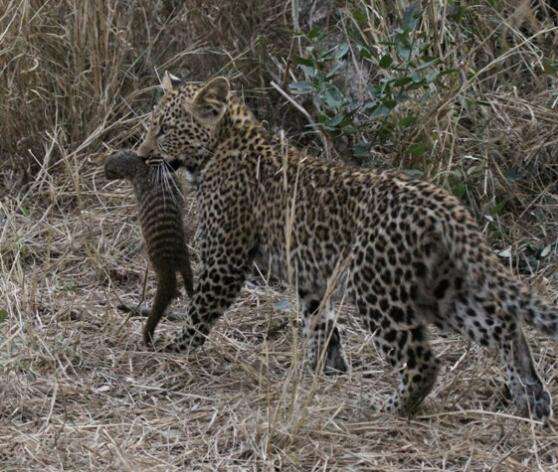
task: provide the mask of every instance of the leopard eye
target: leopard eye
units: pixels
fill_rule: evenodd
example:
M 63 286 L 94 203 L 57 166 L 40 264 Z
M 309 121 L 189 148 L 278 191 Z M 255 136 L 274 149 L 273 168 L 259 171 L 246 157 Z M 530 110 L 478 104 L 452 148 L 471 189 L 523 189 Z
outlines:
M 159 132 L 158 134 L 159 136 L 163 135 L 167 133 L 168 129 L 165 125 L 161 125 L 159 128 Z

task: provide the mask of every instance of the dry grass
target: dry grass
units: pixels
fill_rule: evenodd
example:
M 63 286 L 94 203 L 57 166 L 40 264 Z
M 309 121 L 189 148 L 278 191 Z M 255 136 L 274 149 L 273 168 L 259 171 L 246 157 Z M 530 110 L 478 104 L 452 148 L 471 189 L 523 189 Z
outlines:
M 248 286 L 196 356 L 156 354 L 141 345 L 141 319 L 126 320 L 115 308 L 119 299 L 138 300 L 146 266 L 130 188 L 101 178 L 100 157 L 107 150 L 135 144 L 141 120 L 154 98 L 155 68 L 201 79 L 224 69 L 272 124 L 292 123 L 291 136 L 307 119 L 269 85 L 271 79 L 281 84 L 291 46 L 291 2 L 127 2 L 0 0 L 0 462 L 3 470 L 473 470 L 516 471 L 558 469 L 558 433 L 518 416 L 501 391 L 505 373 L 496 357 L 455 337 L 432 340 L 445 368 L 419 416 L 411 421 L 375 413 L 375 409 L 395 386 L 395 378 L 361 329 L 350 306 L 341 307 L 342 326 L 353 371 L 339 378 L 312 377 L 301 364 L 302 341 L 295 326 L 295 310 L 284 310 L 283 296 L 269 287 Z M 443 59 L 459 65 L 468 79 L 442 98 L 456 113 L 436 114 L 439 99 L 423 105 L 422 119 L 413 132 L 435 136 L 432 155 L 417 163 L 400 153 L 404 142 L 375 151 L 374 163 L 417 168 L 449 188 L 464 184 L 464 199 L 511 267 L 553 300 L 558 295 L 557 95 L 556 75 L 543 73 L 541 63 L 554 60 L 557 41 L 553 23 L 544 16 L 537 18 L 524 2 L 470 2 L 471 22 L 461 26 L 442 21 L 438 42 L 432 45 L 444 52 L 444 38 L 456 37 L 456 46 Z M 530 333 L 536 361 L 554 396 L 558 400 L 557 344 Z M 426 2 L 433 8 L 423 28 L 433 28 L 441 2 Z M 390 22 L 380 22 L 368 31 L 372 38 L 385 35 Z M 327 17 L 333 32 L 350 9 Z M 176 332 L 177 323 L 161 322 L 159 333 Z M 388 1 L 373 2 L 380 12 L 390 10 Z M 336 140 L 328 143 L 334 156 L 340 157 Z M 375 81 L 378 71 L 370 70 L 366 80 Z M 525 6 L 523 17 L 514 9 L 519 3 Z M 361 132 L 373 137 L 374 125 Z M 173 310 L 184 309 L 184 299 Z

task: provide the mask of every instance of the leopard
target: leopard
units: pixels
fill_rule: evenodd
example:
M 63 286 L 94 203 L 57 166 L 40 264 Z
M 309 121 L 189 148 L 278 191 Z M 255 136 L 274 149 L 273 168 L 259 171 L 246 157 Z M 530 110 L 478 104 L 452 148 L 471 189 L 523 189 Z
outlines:
M 306 342 L 306 363 L 318 373 L 343 373 L 350 369 L 343 348 L 340 326 L 329 295 L 341 282 L 361 322 L 398 378 L 397 388 L 381 405 L 382 411 L 409 416 L 415 415 L 434 386 L 440 370 L 440 361 L 431 347 L 431 325 L 444 332 L 455 332 L 479 345 L 499 352 L 505 365 L 508 390 L 520 411 L 545 424 L 552 416 L 552 398 L 536 369 L 524 329 L 527 324 L 558 340 L 558 310 L 502 264 L 486 240 L 472 214 L 454 195 L 429 181 L 404 175 L 396 170 L 383 171 L 353 166 L 298 151 L 294 147 L 281 151 L 225 76 L 198 83 L 182 80 L 166 72 L 160 84 L 164 92 L 151 113 L 145 135 L 136 152 L 149 163 L 153 154 L 159 155 L 171 165 L 184 168 L 195 185 L 199 217 L 201 267 L 184 326 L 166 348 L 171 351 L 191 353 L 204 344 L 213 326 L 237 297 L 255 259 L 266 261 L 268 269 L 294 288 Z
M 152 346 L 156 327 L 171 303 L 178 296 L 177 273 L 181 274 L 185 291 L 189 297 L 193 297 L 193 272 L 183 224 L 182 189 L 180 182 L 175 173 L 177 169 L 170 167 L 160 159 L 156 165 L 153 161 L 149 166 L 136 154 L 128 150 L 122 150 L 108 156 L 104 162 L 104 172 L 107 180 L 127 179 L 132 183 L 138 206 L 139 220 L 149 260 L 157 276 L 156 292 L 151 309 L 139 311 L 124 304 L 117 306 L 121 311 L 147 316 L 143 331 L 143 341 L 148 346 Z

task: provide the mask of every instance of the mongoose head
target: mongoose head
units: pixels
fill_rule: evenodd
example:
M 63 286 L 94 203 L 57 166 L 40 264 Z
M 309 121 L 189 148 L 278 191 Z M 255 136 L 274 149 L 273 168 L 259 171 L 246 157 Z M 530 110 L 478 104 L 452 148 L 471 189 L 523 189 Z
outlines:
M 130 151 L 120 151 L 109 156 L 105 161 L 104 167 L 105 175 L 108 180 L 123 179 L 133 179 L 140 170 L 144 170 L 146 167 L 145 161 L 136 154 Z

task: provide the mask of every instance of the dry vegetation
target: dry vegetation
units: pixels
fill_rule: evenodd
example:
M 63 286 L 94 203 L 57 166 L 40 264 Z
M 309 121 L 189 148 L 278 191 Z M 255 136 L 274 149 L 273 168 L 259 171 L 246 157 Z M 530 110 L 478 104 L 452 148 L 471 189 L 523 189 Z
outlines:
M 398 167 L 423 174 L 458 194 L 477 216 L 494 247 L 512 268 L 551 300 L 558 295 L 558 122 L 557 37 L 554 17 L 542 1 L 484 0 L 466 2 L 423 0 L 424 13 L 413 34 L 439 62 L 432 67 L 450 72 L 413 90 L 386 115 L 376 119 L 365 114 L 366 103 L 379 98 L 372 88 L 391 74 L 411 78 L 412 63 L 399 70 L 390 69 L 385 42 L 403 20 L 406 0 L 323 2 L 318 10 L 306 2 L 261 0 L 186 1 L 0 0 L 0 457 L 1 470 L 556 470 L 558 464 L 556 423 L 546 428 L 520 417 L 503 393 L 504 374 L 497 357 L 454 336 L 433 341 L 445 369 L 419 416 L 411 420 L 376 414 L 374 408 L 394 387 L 394 377 L 354 318 L 350 305 L 339 308 L 353 372 L 338 378 L 314 377 L 304 370 L 295 310 L 285 310 L 284 296 L 269 287 L 248 286 L 202 350 L 194 356 L 156 354 L 141 345 L 141 319 L 126 320 L 115 308 L 120 299 L 138 301 L 146 264 L 129 187 L 104 181 L 99 163 L 108 150 L 134 145 L 141 133 L 141 122 L 156 97 L 156 74 L 166 70 L 198 81 L 220 72 L 230 76 L 259 116 L 313 152 L 381 168 Z M 294 34 L 294 27 L 321 32 L 320 45 L 348 44 L 337 73 L 327 79 L 358 105 L 352 130 L 333 121 L 309 134 L 308 122 L 319 123 L 324 113 L 333 119 L 330 99 L 316 91 L 297 96 L 289 85 L 306 79 L 298 55 L 308 59 L 310 38 Z M 530 332 L 535 359 L 554 396 L 558 400 L 557 345 Z M 170 321 L 161 323 L 160 333 L 174 333 L 178 325 Z M 319 74 L 337 65 L 325 57 Z M 185 299 L 173 306 L 184 310 Z

